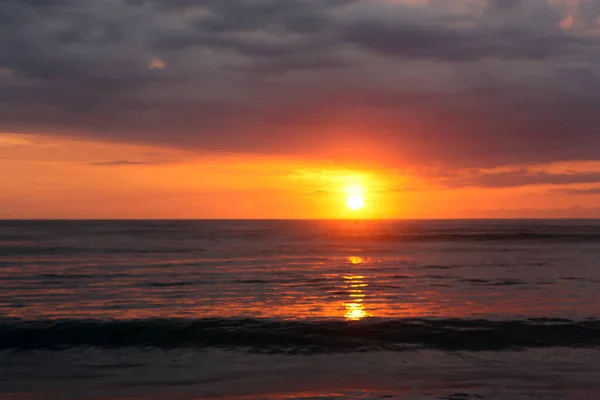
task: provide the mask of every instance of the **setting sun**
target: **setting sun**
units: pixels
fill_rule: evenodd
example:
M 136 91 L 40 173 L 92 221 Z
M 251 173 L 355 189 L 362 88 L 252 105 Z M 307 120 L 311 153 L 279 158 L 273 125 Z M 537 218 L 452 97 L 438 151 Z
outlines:
M 350 195 L 347 200 L 347 204 L 350 209 L 354 210 L 358 210 L 363 208 L 364 206 L 364 200 L 362 196 L 360 195 Z
M 364 188 L 359 185 L 352 185 L 345 190 L 347 195 L 347 205 L 349 209 L 354 210 L 359 210 L 363 208 L 365 204 L 364 197 L 363 192 L 364 194 Z

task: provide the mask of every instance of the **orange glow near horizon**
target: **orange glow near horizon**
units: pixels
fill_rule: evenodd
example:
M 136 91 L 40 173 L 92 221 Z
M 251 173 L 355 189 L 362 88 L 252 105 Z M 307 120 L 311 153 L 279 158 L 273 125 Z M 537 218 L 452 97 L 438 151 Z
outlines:
M 577 189 L 571 192 L 556 185 L 538 185 L 507 187 L 445 187 L 437 181 L 435 175 L 420 174 L 418 169 L 400 169 L 369 166 L 367 158 L 359 165 L 347 165 L 307 157 L 239 154 L 201 154 L 193 151 L 154 146 L 79 140 L 38 135 L 0 134 L 0 171 L 9 171 L 0 175 L 0 219 L 318 219 L 491 218 L 563 218 L 600 216 L 593 184 L 581 184 L 562 187 Z M 559 174 L 571 171 L 600 171 L 600 163 L 556 163 L 534 166 L 537 170 Z M 503 173 L 500 168 L 491 173 Z

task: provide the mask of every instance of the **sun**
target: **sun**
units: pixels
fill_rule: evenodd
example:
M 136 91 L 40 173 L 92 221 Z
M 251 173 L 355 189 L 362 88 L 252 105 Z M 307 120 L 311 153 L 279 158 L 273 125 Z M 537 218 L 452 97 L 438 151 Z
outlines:
M 347 187 L 344 191 L 346 194 L 346 198 L 347 206 L 350 210 L 357 211 L 362 209 L 365 205 L 365 200 L 364 196 L 365 190 L 363 186 L 358 184 L 354 184 Z
M 363 196 L 358 194 L 353 194 L 355 195 L 349 195 L 347 199 L 347 206 L 352 210 L 359 210 L 363 208 L 364 206 L 364 200 Z

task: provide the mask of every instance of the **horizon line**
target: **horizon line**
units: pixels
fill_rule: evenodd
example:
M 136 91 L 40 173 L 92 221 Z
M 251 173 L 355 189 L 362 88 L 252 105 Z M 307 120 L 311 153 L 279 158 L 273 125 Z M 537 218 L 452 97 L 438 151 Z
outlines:
M 442 221 L 522 221 L 526 220 L 533 221 L 564 221 L 585 220 L 589 221 L 594 220 L 600 221 L 600 217 L 500 217 L 478 218 L 468 218 L 463 218 L 0 218 L 0 222 L 82 222 L 115 222 L 160 221 L 258 221 L 344 221 Z

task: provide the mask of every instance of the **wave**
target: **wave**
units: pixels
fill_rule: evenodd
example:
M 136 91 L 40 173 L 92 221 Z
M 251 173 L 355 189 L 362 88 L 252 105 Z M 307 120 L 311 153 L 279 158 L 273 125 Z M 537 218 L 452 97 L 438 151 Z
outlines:
M 600 320 L 573 321 L 564 319 L 535 319 L 508 321 L 453 319 L 407 319 L 389 320 L 369 319 L 355 322 L 327 320 L 323 321 L 301 321 L 249 319 L 229 319 L 209 318 L 205 319 L 158 319 L 136 320 L 30 320 L 12 319 L 0 320 L 0 349 L 5 350 L 49 349 L 58 350 L 82 346 L 106 348 L 192 348 L 196 349 L 215 348 L 274 354 L 317 354 L 380 351 L 407 351 L 421 349 L 432 349 L 448 351 L 497 351 L 547 347 L 600 347 Z
M 438 234 L 424 233 L 420 234 L 370 233 L 348 235 L 348 234 L 315 233 L 308 236 L 300 235 L 290 238 L 298 242 L 306 241 L 331 240 L 341 243 L 414 243 L 441 242 L 463 242 L 470 243 L 474 242 L 493 243 L 528 242 L 581 243 L 600 243 L 600 233 L 587 233 L 583 234 L 565 233 L 466 233 Z M 30 244 L 14 244 L 0 241 L 0 256 L 10 257 L 21 256 L 62 256 L 66 254 L 110 254 L 114 255 L 123 254 L 178 254 L 201 253 L 208 251 L 195 245 L 191 247 L 184 245 L 165 245 L 165 247 L 148 247 L 140 244 L 123 247 L 108 243 L 101 243 L 96 247 L 89 246 L 84 242 L 78 245 L 75 241 L 69 246 Z M 266 240 L 274 240 L 283 236 L 279 233 L 275 232 L 269 235 L 260 236 Z M 257 237 L 240 235 L 240 239 L 253 240 Z M 149 238 L 144 235 L 140 235 L 139 240 L 143 241 Z M 445 269 L 441 267 L 430 266 L 429 269 Z M 193 239 L 204 238 L 200 235 Z M 227 239 L 222 237 L 218 240 Z

